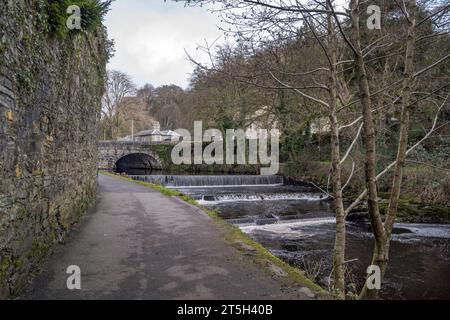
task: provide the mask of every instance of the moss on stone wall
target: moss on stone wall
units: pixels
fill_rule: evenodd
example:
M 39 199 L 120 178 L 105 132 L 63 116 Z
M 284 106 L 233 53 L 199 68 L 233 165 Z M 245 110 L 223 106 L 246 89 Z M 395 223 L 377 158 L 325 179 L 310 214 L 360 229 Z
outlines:
M 26 283 L 29 276 L 49 253 L 56 242 L 64 241 L 74 225 L 95 200 L 98 155 L 96 150 L 98 119 L 104 87 L 105 69 L 108 58 L 106 32 L 100 24 L 64 38 L 55 37 L 48 26 L 52 23 L 48 11 L 48 4 L 63 1 L 12 1 L 0 0 L 0 217 L 0 299 L 19 293 Z M 98 1 L 80 1 L 84 3 L 101 3 Z

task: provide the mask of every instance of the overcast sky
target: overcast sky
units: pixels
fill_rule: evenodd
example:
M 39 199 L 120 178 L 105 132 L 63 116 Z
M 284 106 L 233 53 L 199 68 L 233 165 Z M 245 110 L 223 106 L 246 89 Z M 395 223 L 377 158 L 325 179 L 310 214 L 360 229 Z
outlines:
M 128 73 L 139 86 L 148 83 L 158 86 L 165 84 L 176 84 L 186 89 L 188 82 L 189 75 L 193 70 L 193 66 L 187 59 L 184 48 L 196 58 L 204 59 L 196 49 L 196 43 L 202 43 L 206 39 L 211 42 L 217 39 L 221 34 L 217 27 L 220 19 L 203 8 L 185 8 L 183 3 L 176 3 L 171 1 L 157 0 L 115 0 L 112 5 L 112 9 L 107 16 L 105 21 L 108 29 L 109 37 L 115 40 L 116 53 L 108 66 L 109 69 L 116 69 Z

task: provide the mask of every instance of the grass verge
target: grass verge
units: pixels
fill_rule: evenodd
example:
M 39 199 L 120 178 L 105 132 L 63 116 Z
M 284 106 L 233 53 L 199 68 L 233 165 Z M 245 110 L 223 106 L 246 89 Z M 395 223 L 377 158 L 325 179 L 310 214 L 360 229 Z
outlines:
M 289 286 L 296 285 L 307 287 L 313 291 L 319 298 L 332 298 L 327 291 L 306 277 L 302 271 L 297 268 L 291 266 L 274 255 L 268 250 L 260 244 L 252 239 L 237 227 L 228 223 L 218 215 L 217 211 L 206 208 L 200 205 L 192 198 L 176 190 L 170 189 L 163 186 L 134 180 L 128 177 L 119 175 L 105 171 L 100 171 L 100 173 L 105 175 L 135 183 L 155 190 L 166 196 L 173 197 L 177 197 L 194 206 L 202 210 L 208 215 L 223 234 L 225 240 L 241 252 L 252 258 L 255 263 L 261 266 L 273 276 L 275 267 L 278 278 Z

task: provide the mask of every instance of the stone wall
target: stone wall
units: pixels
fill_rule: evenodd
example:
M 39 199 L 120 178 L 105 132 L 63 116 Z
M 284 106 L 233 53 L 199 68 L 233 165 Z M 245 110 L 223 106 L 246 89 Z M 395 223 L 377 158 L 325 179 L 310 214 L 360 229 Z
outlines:
M 73 33 L 62 39 L 51 33 L 47 24 L 46 7 L 49 1 L 35 0 L 0 0 L 0 299 L 16 295 L 26 284 L 30 276 L 55 243 L 63 241 L 71 229 L 95 199 L 97 180 L 97 120 L 99 116 L 107 55 L 105 51 L 105 30 L 100 27 L 94 32 Z

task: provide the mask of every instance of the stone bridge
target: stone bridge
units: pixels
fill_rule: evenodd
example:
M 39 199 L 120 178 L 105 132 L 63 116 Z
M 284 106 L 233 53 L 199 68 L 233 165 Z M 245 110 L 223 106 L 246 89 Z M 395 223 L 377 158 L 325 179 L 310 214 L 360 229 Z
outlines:
M 173 147 L 173 143 L 149 143 L 125 141 L 98 141 L 98 148 L 99 155 L 98 164 L 98 168 L 101 169 L 113 170 L 117 168 L 118 162 L 130 156 L 140 156 L 143 163 L 144 168 L 160 170 L 167 168 L 170 164 L 170 153 Z

